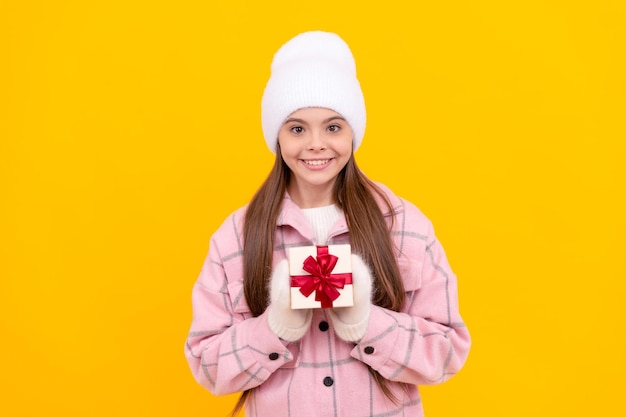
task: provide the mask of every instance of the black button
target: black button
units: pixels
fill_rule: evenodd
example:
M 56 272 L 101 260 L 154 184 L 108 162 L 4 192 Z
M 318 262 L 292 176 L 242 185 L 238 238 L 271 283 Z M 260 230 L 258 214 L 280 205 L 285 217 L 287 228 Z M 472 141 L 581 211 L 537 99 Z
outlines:
M 323 381 L 324 385 L 328 387 L 332 386 L 334 382 L 332 378 L 330 377 L 325 377 Z
M 279 358 L 279 354 L 275 352 L 274 352 L 270 354 L 269 357 L 270 360 L 277 360 Z
M 323 321 L 319 323 L 319 329 L 324 332 L 328 330 L 329 328 L 329 326 L 328 322 L 324 321 Z
M 373 354 L 375 351 L 374 347 L 370 346 L 368 346 L 364 348 L 364 352 L 369 355 L 369 354 Z

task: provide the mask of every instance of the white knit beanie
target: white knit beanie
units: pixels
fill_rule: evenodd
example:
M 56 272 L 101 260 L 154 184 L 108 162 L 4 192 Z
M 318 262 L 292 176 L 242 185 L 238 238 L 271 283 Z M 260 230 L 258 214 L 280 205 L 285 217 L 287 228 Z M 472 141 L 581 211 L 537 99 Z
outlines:
M 353 144 L 354 152 L 360 146 L 364 133 L 366 121 L 365 103 L 359 82 L 356 77 L 356 64 L 348 46 L 337 34 L 319 31 L 304 32 L 293 38 L 281 47 L 274 56 L 271 68 L 271 76 L 266 86 L 262 100 L 262 127 L 266 142 L 271 151 L 275 153 L 279 130 L 289 115 L 300 109 L 310 107 L 321 107 L 330 109 L 342 115 L 348 122 L 354 133 Z

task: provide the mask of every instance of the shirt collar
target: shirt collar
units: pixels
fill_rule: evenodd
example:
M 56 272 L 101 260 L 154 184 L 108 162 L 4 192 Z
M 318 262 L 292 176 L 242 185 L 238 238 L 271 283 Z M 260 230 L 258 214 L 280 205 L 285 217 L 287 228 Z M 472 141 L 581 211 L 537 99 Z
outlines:
M 310 231 L 312 237 L 314 235 L 308 222 L 299 207 L 293 201 L 287 192 L 285 192 L 281 212 L 277 221 L 277 226 L 289 225 L 299 230 L 305 231 Z M 377 182 L 376 184 L 390 201 L 391 205 L 391 211 L 381 196 L 374 192 L 373 195 L 376 202 L 384 216 L 387 217 L 401 213 L 404 209 L 401 199 L 394 194 L 385 186 Z

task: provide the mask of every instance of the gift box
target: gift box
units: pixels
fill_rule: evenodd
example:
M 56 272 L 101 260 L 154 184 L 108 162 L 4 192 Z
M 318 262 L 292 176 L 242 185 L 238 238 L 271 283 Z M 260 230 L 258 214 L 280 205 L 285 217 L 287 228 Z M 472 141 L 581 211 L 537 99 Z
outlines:
M 351 264 L 351 249 L 349 245 L 310 246 L 289 248 L 288 256 L 291 281 L 291 309 L 346 307 L 353 305 L 352 271 Z

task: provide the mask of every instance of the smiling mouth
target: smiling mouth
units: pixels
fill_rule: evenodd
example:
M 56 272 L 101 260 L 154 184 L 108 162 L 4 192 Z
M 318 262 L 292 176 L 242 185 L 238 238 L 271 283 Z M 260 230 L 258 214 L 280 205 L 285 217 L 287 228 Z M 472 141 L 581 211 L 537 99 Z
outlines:
M 313 166 L 321 166 L 326 164 L 331 161 L 330 160 L 330 159 L 320 159 L 316 160 L 303 160 L 303 161 L 306 165 Z

